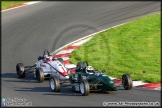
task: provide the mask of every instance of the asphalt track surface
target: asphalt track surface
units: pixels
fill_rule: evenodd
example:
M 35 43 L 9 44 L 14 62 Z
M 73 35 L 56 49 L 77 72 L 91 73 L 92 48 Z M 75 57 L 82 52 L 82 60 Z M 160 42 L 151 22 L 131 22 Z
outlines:
M 25 98 L 28 102 L 32 102 L 33 106 L 86 106 L 103 106 L 103 101 L 110 102 L 118 102 L 122 101 L 137 102 L 161 102 L 160 91 L 151 90 L 142 88 L 134 88 L 129 91 L 124 90 L 121 86 L 118 91 L 109 93 L 97 92 L 91 92 L 89 96 L 83 96 L 79 93 L 73 93 L 69 84 L 63 84 L 60 92 L 51 92 L 48 79 L 41 83 L 37 83 L 32 74 L 27 74 L 24 79 L 18 79 L 17 76 L 15 67 L 18 62 L 22 62 L 25 65 L 33 65 L 37 61 L 37 57 L 43 54 L 44 49 L 47 49 L 51 52 L 77 39 L 81 38 L 85 36 L 116 25 L 127 22 L 142 16 L 152 13 L 160 12 L 160 2 L 152 1 L 143 2 L 139 1 L 135 1 L 131 2 L 127 1 L 123 2 L 112 1 L 102 2 L 92 2 L 94 1 L 86 2 L 81 1 L 79 2 L 49 2 L 43 2 L 7 11 L 1 13 L 2 17 L 1 18 L 2 23 L 1 52 L 1 91 L 2 97 L 7 98 Z

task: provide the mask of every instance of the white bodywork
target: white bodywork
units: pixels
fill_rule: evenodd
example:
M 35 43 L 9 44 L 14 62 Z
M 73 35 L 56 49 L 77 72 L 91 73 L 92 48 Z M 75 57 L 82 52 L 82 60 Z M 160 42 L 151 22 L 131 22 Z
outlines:
M 36 64 L 36 68 L 42 68 L 43 72 L 44 72 L 44 76 L 50 75 L 51 77 L 55 76 L 62 80 L 69 79 L 69 75 L 67 74 L 70 74 L 68 70 L 64 65 L 59 62 L 59 60 L 55 59 L 56 60 L 51 60 L 47 62 L 44 62 L 44 60 L 39 60 Z M 36 74 L 34 71 L 34 76 L 36 79 Z

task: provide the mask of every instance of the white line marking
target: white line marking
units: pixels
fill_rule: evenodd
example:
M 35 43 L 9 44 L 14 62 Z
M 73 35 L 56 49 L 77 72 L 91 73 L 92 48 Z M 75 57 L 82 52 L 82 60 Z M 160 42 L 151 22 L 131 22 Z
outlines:
M 35 4 L 43 1 L 34 1 L 25 3 L 23 3 L 28 5 Z
M 138 86 L 147 84 L 149 83 L 144 83 L 141 81 L 133 81 L 133 87 L 136 86 Z
M 77 66 L 73 64 L 66 64 L 65 67 L 68 68 L 75 68 Z
M 161 91 L 161 87 L 159 87 L 157 88 L 152 89 L 155 90 Z
M 59 52 L 56 54 L 54 55 L 66 54 L 66 53 L 70 53 L 76 49 L 70 49 L 68 50 L 63 50 Z
M 51 55 L 55 55 L 59 51 L 68 46 L 71 45 L 79 41 L 83 40 L 83 39 L 90 38 L 90 37 L 93 37 L 96 34 L 100 33 L 101 32 L 111 29 L 111 28 L 114 28 L 126 24 L 126 23 L 123 23 L 100 31 L 86 36 L 77 40 L 74 41 L 59 48 L 51 53 Z M 128 23 L 128 22 L 127 22 Z
M 62 58 L 64 61 L 69 60 L 69 57 L 62 57 Z
M 93 38 L 91 37 L 88 38 L 84 40 L 82 40 L 78 42 L 73 44 L 72 46 L 79 46 L 87 42 Z

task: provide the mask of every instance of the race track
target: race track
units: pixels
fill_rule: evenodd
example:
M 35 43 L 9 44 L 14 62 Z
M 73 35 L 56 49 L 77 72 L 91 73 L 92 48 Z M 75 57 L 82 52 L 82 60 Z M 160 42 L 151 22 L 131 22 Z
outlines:
M 1 91 L 2 97 L 7 98 L 25 98 L 28 102 L 32 102 L 33 106 L 86 106 L 103 106 L 103 101 L 110 102 L 118 102 L 122 101 L 137 102 L 161 102 L 160 91 L 151 90 L 142 88 L 134 88 L 129 91 L 124 90 L 121 86 L 117 92 L 105 93 L 91 92 L 89 96 L 83 96 L 79 93 L 73 93 L 69 84 L 63 84 L 60 92 L 56 93 L 50 91 L 49 82 L 50 81 L 46 80 L 42 83 L 37 83 L 32 74 L 28 74 L 25 79 L 18 79 L 16 72 L 16 64 L 21 61 L 25 65 L 33 65 L 37 61 L 37 57 L 40 55 L 42 56 L 44 49 L 48 49 L 51 52 L 73 41 L 98 31 L 126 22 L 151 13 L 156 13 L 160 12 L 160 2 L 154 1 L 150 1 L 144 2 L 136 1 L 128 2 L 130 1 L 120 2 L 114 1 L 100 2 L 95 2 L 91 1 L 87 2 L 53 2 L 47 1 L 49 2 L 43 2 L 7 11 L 1 13 L 2 30 L 1 43 L 1 80 Z

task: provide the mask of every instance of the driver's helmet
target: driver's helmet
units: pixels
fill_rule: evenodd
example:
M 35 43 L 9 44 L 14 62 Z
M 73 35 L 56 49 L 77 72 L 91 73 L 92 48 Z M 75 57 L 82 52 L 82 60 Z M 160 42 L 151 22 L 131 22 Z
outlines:
M 86 73 L 89 74 L 93 74 L 93 70 L 94 70 L 92 66 L 87 66 L 86 69 Z
M 52 61 L 52 56 L 45 55 L 44 58 L 45 61 L 47 62 Z

